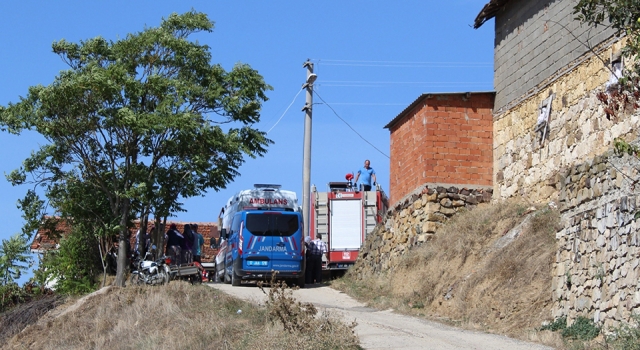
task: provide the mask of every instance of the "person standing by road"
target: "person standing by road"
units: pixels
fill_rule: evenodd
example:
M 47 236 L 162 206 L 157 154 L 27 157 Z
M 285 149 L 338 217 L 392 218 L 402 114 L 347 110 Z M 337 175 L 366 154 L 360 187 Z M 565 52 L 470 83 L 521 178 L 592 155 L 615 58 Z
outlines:
M 315 238 L 310 246 L 311 250 L 311 254 L 312 272 L 313 278 L 311 279 L 312 283 L 315 281 L 315 283 L 322 283 L 322 259 L 323 255 L 326 256 L 327 252 L 327 247 L 326 242 L 322 241 L 322 236 L 320 233 L 316 233 Z
M 306 235 L 305 240 L 306 254 L 305 277 L 305 283 L 311 285 L 314 281 L 314 257 L 312 253 L 315 247 L 310 237 Z
M 166 247 L 165 254 L 172 257 L 172 261 L 173 261 L 179 264 L 178 260 L 181 256 L 181 251 L 184 246 L 184 236 L 178 231 L 175 223 L 171 223 L 169 231 L 165 234 Z
M 194 238 L 194 244 L 192 248 L 193 256 L 193 260 L 199 262 L 197 263 L 202 263 L 201 258 L 202 252 L 202 248 L 204 244 L 204 239 L 203 235 L 198 232 L 198 225 L 196 224 L 192 224 L 191 227 Z
M 361 186 L 361 190 L 366 191 L 370 191 L 372 187 L 376 185 L 376 177 L 374 169 L 370 165 L 370 161 L 365 159 L 364 166 L 358 170 L 355 180 L 356 185 L 362 175 Z

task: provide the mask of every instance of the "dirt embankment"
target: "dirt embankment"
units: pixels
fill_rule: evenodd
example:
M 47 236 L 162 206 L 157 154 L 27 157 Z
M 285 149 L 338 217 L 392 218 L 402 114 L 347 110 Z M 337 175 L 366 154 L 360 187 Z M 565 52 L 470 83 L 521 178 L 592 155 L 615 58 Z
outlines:
M 73 299 L 55 308 L 47 307 L 48 312 L 37 320 L 33 319 L 16 326 L 11 338 L 5 338 L 0 341 L 0 349 L 263 349 L 358 349 L 358 339 L 353 333 L 352 326 L 333 318 L 316 315 L 315 309 L 292 303 L 281 293 L 274 296 L 268 307 L 259 307 L 203 285 L 192 285 L 185 282 L 173 281 L 169 285 L 156 287 L 134 286 L 123 288 L 107 287 L 77 300 Z M 3 314 L 3 330 L 7 324 L 13 325 L 19 318 L 20 312 Z M 32 303 L 23 306 L 32 309 L 37 306 Z M 283 326 L 285 321 L 290 328 Z
M 522 202 L 506 202 L 495 204 L 483 204 L 472 210 L 457 214 L 441 227 L 433 239 L 411 249 L 392 263 L 383 261 L 389 257 L 368 255 L 362 259 L 335 286 L 371 306 L 382 309 L 391 308 L 407 314 L 433 318 L 468 328 L 484 330 L 528 340 L 532 340 L 556 346 L 560 340 L 553 333 L 536 331 L 544 321 L 552 321 L 552 264 L 556 254 L 555 234 L 559 219 L 558 213 L 548 207 L 534 208 Z M 367 239 L 380 241 L 386 232 L 383 228 Z M 379 267 L 382 263 L 392 267 L 382 272 Z

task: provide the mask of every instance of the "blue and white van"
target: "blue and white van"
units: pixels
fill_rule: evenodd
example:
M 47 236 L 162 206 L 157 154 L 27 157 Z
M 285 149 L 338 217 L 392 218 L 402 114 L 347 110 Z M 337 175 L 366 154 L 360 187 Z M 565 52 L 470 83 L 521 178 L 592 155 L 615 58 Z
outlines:
M 295 193 L 296 192 L 281 190 L 279 185 L 259 185 L 253 189 L 242 191 L 230 199 L 221 214 L 222 218 L 221 236 L 223 239 L 215 263 L 215 275 L 217 280 L 222 280 L 235 286 L 239 286 L 242 280 L 270 280 L 273 273 L 280 280 L 287 280 L 289 285 L 294 284 L 304 287 L 305 252 L 302 217 Z

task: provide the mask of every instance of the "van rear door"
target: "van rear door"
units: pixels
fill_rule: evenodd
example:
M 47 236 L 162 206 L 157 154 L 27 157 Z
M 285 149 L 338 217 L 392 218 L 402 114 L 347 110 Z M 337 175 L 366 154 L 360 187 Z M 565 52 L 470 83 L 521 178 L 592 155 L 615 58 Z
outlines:
M 259 271 L 270 272 L 271 270 L 284 271 L 300 271 L 300 240 L 297 236 L 301 235 L 299 214 L 294 212 L 255 212 L 246 214 L 244 229 L 244 250 L 243 269 L 247 271 Z
M 292 212 L 283 212 L 282 215 L 276 216 L 274 223 L 274 247 L 272 255 L 272 265 L 275 270 L 294 272 L 302 272 L 302 259 L 301 252 L 302 250 L 301 243 L 302 245 L 301 214 Z

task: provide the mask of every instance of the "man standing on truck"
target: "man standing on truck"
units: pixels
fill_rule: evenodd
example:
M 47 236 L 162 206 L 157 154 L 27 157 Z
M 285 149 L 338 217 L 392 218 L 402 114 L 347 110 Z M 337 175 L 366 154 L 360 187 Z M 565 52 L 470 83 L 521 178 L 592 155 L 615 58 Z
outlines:
M 376 177 L 374 169 L 370 166 L 370 162 L 367 158 L 364 163 L 364 167 L 359 169 L 355 179 L 355 183 L 357 184 L 360 177 L 362 175 L 361 187 L 362 186 L 361 190 L 366 191 L 370 191 L 372 187 L 376 185 Z
M 327 252 L 327 247 L 326 243 L 322 239 L 322 235 L 319 233 L 315 233 L 315 239 L 310 243 L 311 252 L 310 254 L 312 267 L 311 269 L 312 275 L 311 282 L 322 283 L 322 258 Z

